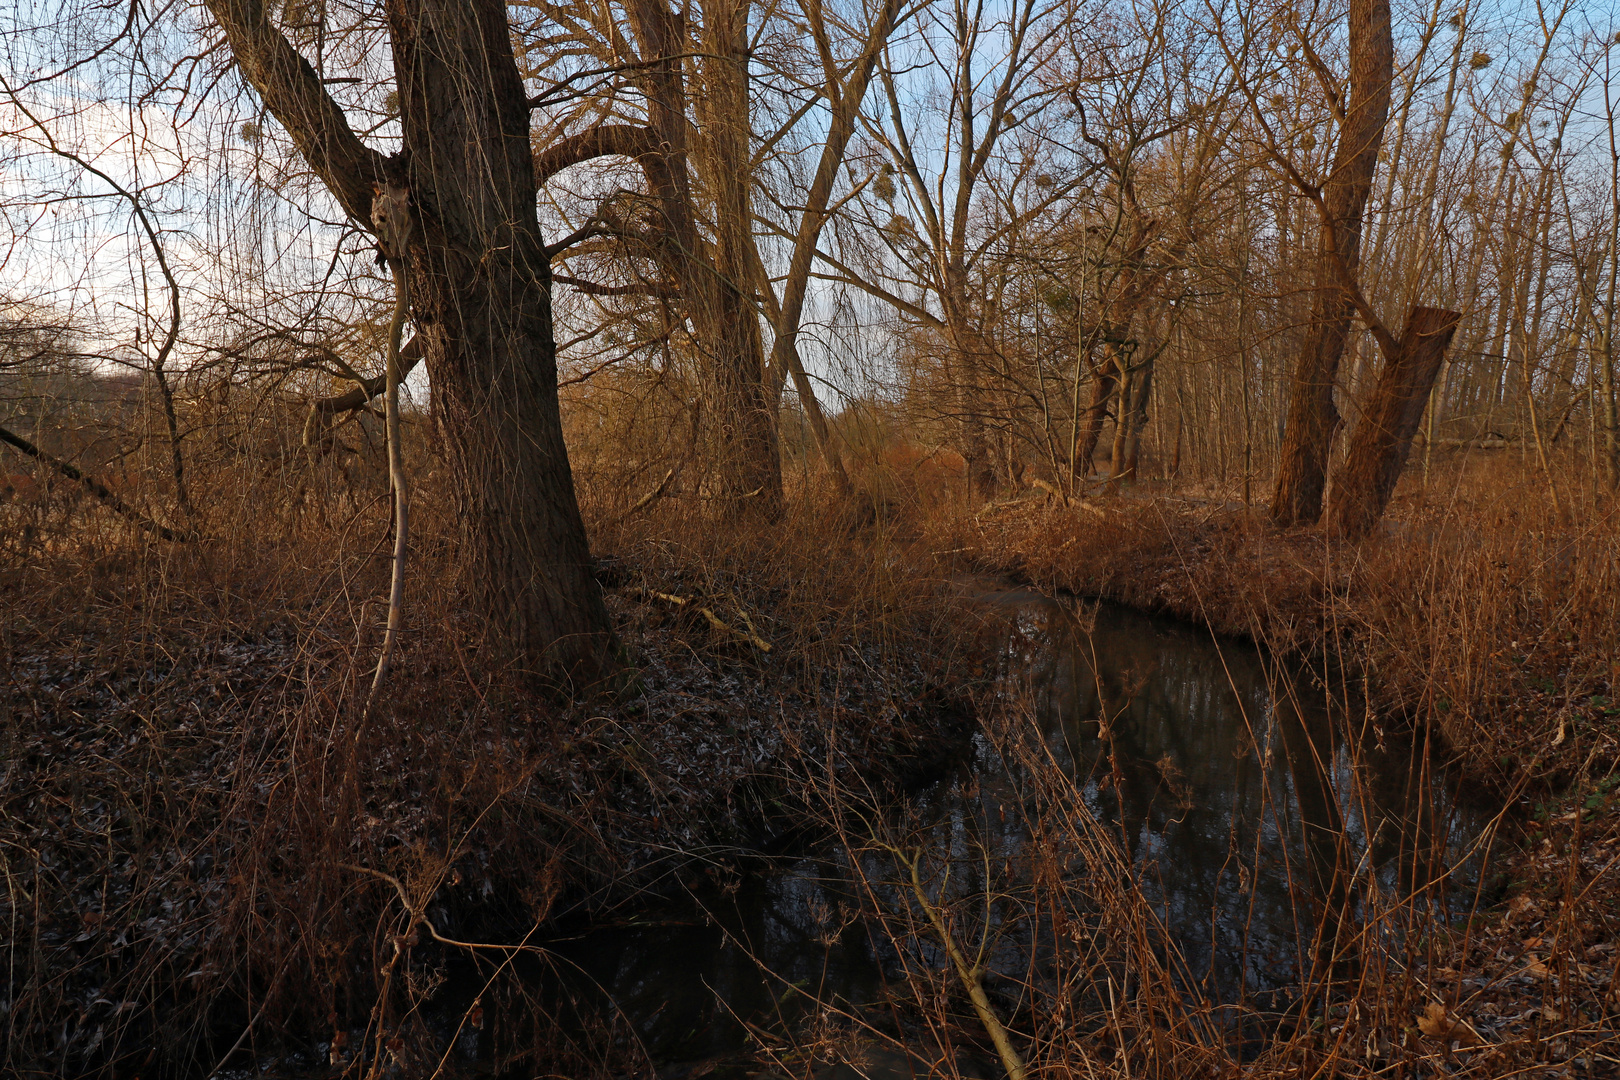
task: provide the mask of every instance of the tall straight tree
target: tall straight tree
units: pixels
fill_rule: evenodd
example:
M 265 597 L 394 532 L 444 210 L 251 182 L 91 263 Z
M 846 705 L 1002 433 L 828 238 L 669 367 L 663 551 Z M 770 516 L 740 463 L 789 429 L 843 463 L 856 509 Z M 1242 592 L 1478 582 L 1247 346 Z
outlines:
M 1316 204 L 1319 220 L 1315 293 L 1309 330 L 1291 380 L 1286 427 L 1271 510 L 1273 521 L 1282 526 L 1313 523 L 1321 517 L 1330 450 L 1341 419 L 1334 401 L 1335 386 L 1359 292 L 1357 279 L 1364 219 L 1390 108 L 1394 56 L 1389 0 L 1350 0 L 1348 29 L 1349 67 L 1349 101 L 1341 101 L 1331 73 L 1319 62 L 1312 64 L 1339 125 L 1339 139 L 1328 178 L 1319 186 L 1307 183 L 1289 166 L 1296 182 Z
M 403 133 L 402 151 L 389 158 L 361 142 L 309 63 L 270 22 L 260 0 L 207 0 L 240 69 L 354 224 L 370 230 L 374 190 L 384 181 L 408 186 L 416 222 L 407 253 L 411 282 L 411 305 L 422 355 L 430 374 L 462 530 L 460 554 L 464 585 L 499 647 L 550 677 L 589 683 L 608 673 L 614 646 L 610 622 L 590 569 L 587 539 L 577 505 L 559 417 L 548 258 L 539 227 L 526 95 L 515 62 L 506 9 L 498 0 L 391 0 L 386 10 Z
M 750 0 L 708 0 L 692 6 L 665 0 L 608 0 L 570 5 L 524 0 L 517 6 L 536 15 L 522 33 L 531 74 L 553 86 L 531 102 L 538 111 L 554 99 L 569 103 L 549 117 L 535 173 L 543 185 L 571 166 L 602 158 L 630 157 L 644 174 L 645 191 L 627 200 L 645 213 L 623 214 L 624 191 L 600 200 L 589 224 L 553 248 L 552 255 L 565 260 L 578 243 L 600 236 L 610 237 L 626 262 L 655 268 L 635 285 L 605 287 L 564 273 L 563 282 L 598 295 L 645 295 L 666 303 L 677 322 L 686 324 L 696 352 L 716 493 L 731 513 L 755 506 L 771 513 L 782 504 L 782 478 L 776 400 L 766 380 L 763 331 L 754 297 L 750 67 Z M 590 74 L 606 84 L 593 92 L 572 91 L 582 56 L 602 65 Z

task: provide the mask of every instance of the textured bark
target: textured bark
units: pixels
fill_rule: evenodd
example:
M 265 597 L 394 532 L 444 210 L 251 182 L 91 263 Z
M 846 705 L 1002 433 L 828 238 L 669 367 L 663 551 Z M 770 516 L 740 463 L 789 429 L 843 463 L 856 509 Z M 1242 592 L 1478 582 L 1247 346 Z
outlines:
M 709 366 L 718 427 L 716 444 L 721 496 L 734 500 L 733 508 L 755 505 L 772 514 L 779 508 L 783 497 L 777 422 L 777 395 L 766 378 L 763 337 L 751 290 L 745 292 L 741 284 L 753 281 L 751 186 L 753 173 L 750 151 L 750 109 L 748 95 L 748 0 L 704 0 L 705 43 L 711 57 L 705 59 L 705 91 L 698 103 L 698 115 L 704 122 L 705 170 L 714 197 L 715 228 L 711 328 L 706 345 L 711 354 Z
M 993 456 L 986 423 L 987 407 L 983 399 L 982 376 L 988 365 L 989 345 L 965 314 L 968 309 L 964 285 L 947 311 L 955 313 L 947 323 L 951 347 L 948 368 L 960 430 L 959 450 L 965 462 L 970 494 L 982 499 L 992 499 L 997 495 L 1003 483 Z
M 416 338 L 433 381 L 437 417 L 457 499 L 462 582 L 500 651 L 548 679 L 589 685 L 609 673 L 615 647 L 607 614 L 592 572 L 560 425 L 548 262 L 539 228 L 526 99 L 513 55 L 505 8 L 494 0 L 390 0 L 387 11 L 400 96 L 405 150 L 397 159 L 385 160 L 355 138 L 310 67 L 270 25 L 259 2 L 209 1 L 244 74 L 356 222 L 368 222 L 372 184 L 386 175 L 410 186 L 418 220 L 410 251 Z
M 762 332 L 750 285 L 756 276 L 752 240 L 748 25 L 749 0 L 710 0 L 702 5 L 702 94 L 687 95 L 688 11 L 673 9 L 666 0 L 631 0 L 625 6 L 642 62 L 634 78 L 646 101 L 647 127 L 626 129 L 607 137 L 586 133 L 542 154 L 542 161 L 572 161 L 603 153 L 621 153 L 638 161 L 661 218 L 639 253 L 653 260 L 670 280 L 679 283 L 679 310 L 690 321 L 699 356 L 705 415 L 714 424 L 709 434 L 720 494 L 733 512 L 755 507 L 769 515 L 778 511 L 783 498 L 776 387 L 767 378 Z M 712 240 L 699 230 L 693 164 L 698 167 L 713 227 Z
M 527 102 L 513 57 L 505 7 L 494 0 L 437 4 L 427 0 L 393 0 L 389 7 L 407 150 L 405 164 L 418 205 L 422 249 L 413 253 L 417 321 L 460 505 L 466 582 L 500 640 L 541 667 L 584 682 L 600 678 L 609 667 L 613 641 L 602 597 L 591 573 L 587 540 L 577 505 L 559 414 L 548 261 L 538 223 Z
M 1353 435 L 1347 459 L 1336 478 L 1329 522 L 1334 532 L 1353 539 L 1366 535 L 1382 516 L 1406 462 L 1444 356 L 1460 320 L 1460 313 L 1416 305 L 1410 312 L 1397 355 L 1386 357 L 1383 371 Z
M 1108 404 L 1113 395 L 1119 364 L 1114 345 L 1110 344 L 1105 347 L 1104 358 L 1100 364 L 1090 365 L 1092 378 L 1090 399 L 1080 421 L 1080 435 L 1071 467 L 1076 480 L 1088 477 L 1094 466 L 1094 458 L 1107 414 Z
M 1351 0 L 1349 14 L 1350 94 L 1331 173 L 1321 190 L 1316 290 L 1309 332 L 1292 378 L 1286 430 L 1271 511 L 1273 521 L 1282 526 L 1313 523 L 1320 518 L 1330 450 L 1341 419 L 1332 397 L 1355 305 L 1353 299 L 1365 215 L 1390 106 L 1394 57 L 1388 0 Z
M 1124 431 L 1123 442 L 1116 438 L 1117 451 L 1114 472 L 1114 480 L 1135 481 L 1137 477 L 1142 432 L 1148 422 L 1155 364 L 1151 358 L 1141 366 L 1130 400 L 1129 419 Z
M 748 109 L 748 0 L 704 0 L 703 17 L 705 91 L 697 100 L 697 114 L 703 124 L 703 171 L 714 200 L 714 267 L 697 269 L 711 277 L 705 323 L 710 327 L 703 346 L 710 354 L 706 366 L 714 408 L 719 492 L 737 510 L 754 505 L 773 514 L 782 502 L 781 452 L 776 431 L 776 397 L 765 383 L 765 342 L 751 292 L 741 285 L 753 280 L 752 161 L 748 152 L 751 113 Z

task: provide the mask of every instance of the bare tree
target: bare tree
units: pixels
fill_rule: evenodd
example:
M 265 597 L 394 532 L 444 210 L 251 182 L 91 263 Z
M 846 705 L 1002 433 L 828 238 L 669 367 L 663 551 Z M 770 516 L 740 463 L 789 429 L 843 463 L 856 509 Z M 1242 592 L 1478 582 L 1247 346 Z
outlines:
M 958 443 L 974 490 L 985 496 L 1008 479 L 1004 455 L 993 455 L 986 419 L 992 416 L 997 348 L 987 333 L 996 322 L 993 296 L 985 289 L 984 264 L 1003 239 L 1068 194 L 1079 181 L 1072 171 L 1033 200 L 1019 202 L 1013 192 L 1044 174 L 1033 154 L 1016 163 L 1008 160 L 1018 132 L 1037 122 L 1050 101 L 1061 100 L 1061 88 L 1039 78 L 1062 26 L 1059 5 L 1023 0 L 1001 13 L 961 0 L 916 29 L 909 44 L 920 64 L 905 70 L 893 45 L 881 72 L 883 103 L 877 116 L 867 118 L 867 131 L 883 156 L 883 184 L 871 188 L 872 200 L 847 222 L 837 251 L 820 252 L 829 278 L 865 291 L 942 339 L 949 400 L 942 410 L 955 419 Z M 896 211 L 893 175 L 901 179 L 905 206 L 920 222 Z M 906 103 L 913 97 L 939 105 L 918 109 Z
M 430 376 L 464 535 L 460 547 L 464 584 L 500 645 L 536 668 L 583 683 L 595 682 L 613 667 L 613 634 L 591 570 L 585 531 L 577 508 L 558 410 L 548 258 L 536 210 L 536 170 L 529 143 L 529 106 L 513 53 L 505 7 L 487 0 L 444 6 L 407 1 L 388 8 L 388 25 L 403 132 L 402 152 L 388 158 L 360 141 L 312 66 L 271 23 L 258 0 L 212 0 L 209 5 L 240 69 L 357 228 L 370 229 L 373 189 L 387 181 L 409 190 L 417 223 L 409 248 L 412 314 Z
M 1339 366 L 1360 288 L 1356 278 L 1365 213 L 1389 111 L 1394 70 L 1394 52 L 1388 0 L 1351 0 L 1349 11 L 1349 94 L 1341 101 L 1336 78 L 1322 61 L 1313 62 L 1320 87 L 1339 123 L 1338 143 L 1330 171 L 1322 184 L 1312 183 L 1283 159 L 1294 180 L 1316 205 L 1320 220 L 1316 293 L 1309 331 L 1293 377 L 1288 410 L 1287 430 L 1271 508 L 1272 518 L 1280 525 L 1309 524 L 1321 517 L 1330 449 L 1341 419 L 1333 399 Z M 1308 50 L 1311 44 L 1301 32 L 1300 44 Z

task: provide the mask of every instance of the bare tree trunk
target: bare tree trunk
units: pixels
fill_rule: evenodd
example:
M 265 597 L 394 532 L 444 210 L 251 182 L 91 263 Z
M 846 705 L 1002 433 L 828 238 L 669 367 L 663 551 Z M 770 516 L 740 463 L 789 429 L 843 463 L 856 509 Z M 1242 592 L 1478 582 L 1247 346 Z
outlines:
M 704 0 L 705 49 L 705 91 L 697 100 L 698 114 L 704 122 L 705 174 L 715 200 L 713 331 L 702 344 L 712 353 L 708 361 L 716 407 L 712 413 L 719 425 L 715 444 L 722 496 L 730 500 L 733 511 L 756 506 L 770 516 L 779 511 L 783 497 L 776 392 L 767 381 L 761 320 L 750 293 L 741 286 L 754 280 L 751 196 L 753 170 L 750 155 L 750 106 L 748 94 L 748 18 L 751 0 Z
M 1075 454 L 1073 467 L 1076 480 L 1089 476 L 1094 468 L 1094 457 L 1107 414 L 1108 404 L 1113 394 L 1119 368 L 1115 347 L 1111 344 L 1105 346 L 1104 360 L 1101 364 L 1092 367 L 1091 396 L 1080 423 L 1080 435 Z
M 1620 143 L 1617 139 L 1616 103 L 1612 93 L 1613 80 L 1609 68 L 1612 51 L 1605 50 L 1604 90 L 1610 165 L 1610 190 L 1607 300 L 1603 322 L 1601 355 L 1592 359 L 1598 365 L 1605 450 L 1605 481 L 1610 492 L 1620 490 L 1620 409 L 1617 402 L 1614 338 L 1617 322 L 1616 303 L 1620 280 Z
M 1151 358 L 1142 365 L 1136 379 L 1136 385 L 1131 395 L 1130 419 L 1126 432 L 1126 439 L 1122 449 L 1123 469 L 1116 466 L 1115 479 L 1135 482 L 1138 475 L 1139 454 L 1142 432 L 1148 421 L 1148 409 L 1151 398 L 1155 361 Z
M 957 359 L 956 405 L 962 431 L 961 452 L 965 461 L 971 490 L 977 497 L 985 499 L 993 498 L 997 493 L 999 482 L 984 419 L 984 408 L 976 379 L 980 366 L 973 361 L 970 354 L 959 352 Z
M 1413 306 L 1396 355 L 1387 357 L 1378 382 L 1354 432 L 1346 462 L 1336 477 L 1331 521 L 1334 532 L 1356 539 L 1367 534 L 1383 514 L 1410 452 L 1411 443 L 1419 427 L 1432 388 L 1461 315 L 1457 312 Z
M 257 0 L 208 0 L 243 73 L 347 212 L 356 223 L 369 223 L 372 186 L 389 177 L 410 187 L 418 223 L 410 254 L 415 322 L 429 369 L 461 526 L 461 582 L 500 652 L 548 679 L 584 685 L 598 681 L 614 667 L 614 636 L 590 562 L 560 424 L 548 261 L 540 234 L 527 102 L 515 63 L 505 8 L 493 0 L 444 5 L 398 0 L 387 11 L 401 104 L 405 152 L 389 160 L 359 142 L 312 68 L 270 24 Z
M 779 511 L 783 497 L 777 404 L 766 382 L 762 364 L 764 350 L 758 312 L 748 298 L 729 286 L 717 289 L 719 308 L 711 319 L 716 332 L 700 345 L 709 351 L 706 362 L 715 428 L 713 444 L 721 495 L 732 513 L 755 507 L 769 517 Z
M 1115 423 L 1109 461 L 1109 492 L 1117 492 L 1124 475 L 1124 460 L 1135 417 L 1133 403 L 1141 377 L 1140 373 L 1126 366 L 1120 372 L 1118 378 L 1119 388 Z
M 1359 261 L 1363 221 L 1390 106 L 1394 56 L 1388 0 L 1351 0 L 1349 14 L 1350 96 L 1330 176 L 1322 188 L 1318 208 L 1321 218 L 1316 291 L 1309 334 L 1291 383 L 1287 427 L 1271 510 L 1273 521 L 1282 526 L 1315 523 L 1321 516 L 1330 449 L 1341 420 L 1332 397 L 1354 307 L 1351 291 Z
M 494 0 L 446 6 L 411 0 L 389 8 L 407 151 L 404 164 L 417 205 L 422 251 L 412 257 L 416 320 L 433 384 L 463 529 L 464 584 L 500 642 L 535 668 L 587 684 L 610 670 L 614 642 L 601 593 L 592 576 L 587 539 L 578 508 L 560 420 L 548 260 L 539 229 L 526 97 L 514 62 L 505 7 Z
M 766 377 L 762 332 L 753 294 L 756 275 L 751 198 L 754 170 L 750 152 L 749 53 L 747 35 L 750 0 L 711 0 L 703 5 L 699 55 L 690 56 L 690 11 L 672 8 L 665 0 L 643 0 L 624 7 L 635 44 L 634 80 L 645 104 L 646 127 L 610 122 L 558 141 L 541 154 L 536 172 L 544 179 L 589 158 L 620 155 L 633 158 L 642 171 L 660 219 L 654 228 L 627 227 L 613 230 L 634 253 L 653 259 L 672 285 L 664 294 L 690 322 L 699 360 L 704 416 L 714 421 L 708 442 L 713 452 L 720 493 L 731 512 L 754 506 L 773 514 L 781 505 L 782 485 L 776 390 Z M 698 190 L 706 198 L 702 212 L 713 229 L 712 240 L 699 229 Z M 686 84 L 701 73 L 700 91 L 689 95 Z

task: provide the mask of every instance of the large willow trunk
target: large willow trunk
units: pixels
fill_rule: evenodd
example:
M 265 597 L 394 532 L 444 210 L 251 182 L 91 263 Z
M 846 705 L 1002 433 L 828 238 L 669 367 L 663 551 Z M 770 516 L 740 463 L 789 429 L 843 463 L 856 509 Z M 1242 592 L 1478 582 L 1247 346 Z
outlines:
M 420 347 L 429 371 L 461 526 L 459 558 L 462 583 L 499 651 L 537 674 L 577 686 L 595 683 L 611 669 L 614 644 L 608 615 L 591 573 L 585 530 L 579 513 L 560 423 L 548 264 L 539 229 L 526 100 L 514 60 L 505 7 L 496 0 L 392 0 L 387 9 L 402 110 L 404 152 L 388 160 L 360 143 L 314 72 L 267 19 L 262 4 L 245 0 L 208 0 L 243 72 L 353 220 L 367 222 L 372 186 L 382 180 L 409 185 L 416 226 L 409 251 L 412 304 Z
M 1349 21 L 1350 85 L 1349 103 L 1329 178 L 1322 187 L 1316 289 L 1309 331 L 1292 379 L 1286 428 L 1271 512 L 1274 522 L 1284 526 L 1315 523 L 1320 517 L 1332 442 L 1341 422 L 1333 394 L 1354 308 L 1351 293 L 1359 263 L 1363 222 L 1390 107 L 1394 57 L 1388 0 L 1350 0 Z
M 464 583 L 500 640 L 541 667 L 589 680 L 600 675 L 608 662 L 609 620 L 594 578 L 561 428 L 548 261 L 539 229 L 526 97 L 513 59 L 505 8 L 493 1 L 442 3 L 407 0 L 389 5 L 406 143 L 404 166 L 421 213 L 415 308 L 460 511 Z

